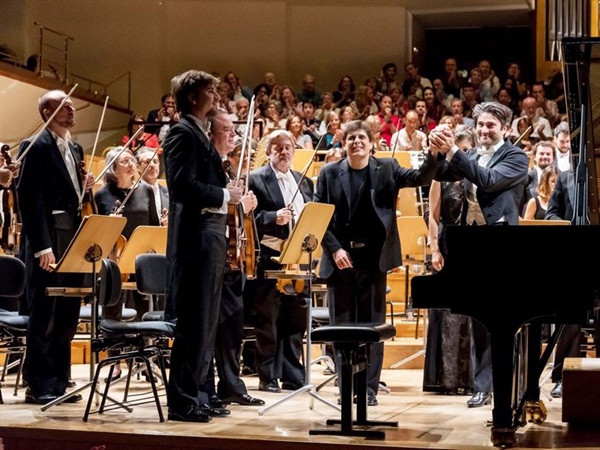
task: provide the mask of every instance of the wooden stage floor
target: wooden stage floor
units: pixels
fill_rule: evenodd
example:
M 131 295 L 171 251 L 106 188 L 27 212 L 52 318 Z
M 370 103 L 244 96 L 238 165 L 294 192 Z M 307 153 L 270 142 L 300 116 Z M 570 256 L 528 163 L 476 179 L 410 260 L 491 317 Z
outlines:
M 2 388 L 5 404 L 0 405 L 0 433 L 6 450 L 85 450 L 104 445 L 105 450 L 135 449 L 140 450 L 212 449 L 289 450 L 301 449 L 354 450 L 359 448 L 380 449 L 388 448 L 405 449 L 492 449 L 487 422 L 491 417 L 492 406 L 470 409 L 466 407 L 467 396 L 446 396 L 421 392 L 422 369 L 384 370 L 382 378 L 391 389 L 390 393 L 379 392 L 379 406 L 368 409 L 370 420 L 398 421 L 400 427 L 386 429 L 386 439 L 380 441 L 349 437 L 308 435 L 310 429 L 324 428 L 326 419 L 340 417 L 336 410 L 318 401 L 310 408 L 310 396 L 304 392 L 260 416 L 257 407 L 231 406 L 231 415 L 226 418 L 215 418 L 208 424 L 194 424 L 178 422 L 159 422 L 156 407 L 153 403 L 134 406 L 131 414 L 119 409 L 91 415 L 88 423 L 81 421 L 90 390 L 83 391 L 85 401 L 75 404 L 62 404 L 42 412 L 40 406 L 24 404 L 24 389 L 20 389 L 18 397 L 13 396 L 14 375 L 8 376 Z M 581 449 L 600 448 L 600 429 L 576 429 L 561 421 L 561 401 L 544 398 L 548 411 L 548 419 L 540 425 L 530 424 L 517 431 L 517 448 L 562 449 Z M 250 394 L 264 399 L 269 406 L 286 394 L 270 394 L 257 391 L 258 378 L 245 377 Z M 87 382 L 88 365 L 75 365 L 72 374 L 80 387 Z M 335 403 L 337 389 L 331 384 L 320 391 L 323 397 Z M 327 378 L 322 374 L 323 366 L 313 366 L 313 381 L 317 384 Z M 142 380 L 132 382 L 132 392 L 147 391 L 149 384 Z M 116 399 L 122 387 L 114 387 L 111 392 Z M 166 415 L 166 399 L 162 397 L 163 409 Z M 552 386 L 548 383 L 544 387 L 548 392 Z

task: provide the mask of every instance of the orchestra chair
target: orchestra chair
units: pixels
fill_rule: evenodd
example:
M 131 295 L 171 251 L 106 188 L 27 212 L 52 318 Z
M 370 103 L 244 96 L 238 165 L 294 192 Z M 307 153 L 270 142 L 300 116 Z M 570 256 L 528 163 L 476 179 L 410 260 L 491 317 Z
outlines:
M 396 331 L 394 326 L 388 323 L 342 323 L 334 325 L 325 325 L 318 327 L 311 332 L 312 343 L 335 344 L 335 351 L 339 354 L 342 365 L 336 369 L 341 381 L 341 420 L 327 420 L 327 425 L 340 425 L 340 429 L 317 429 L 308 431 L 312 435 L 326 435 L 359 436 L 375 439 L 385 439 L 385 432 L 378 430 L 355 429 L 354 425 L 363 427 L 380 426 L 387 426 L 398 427 L 398 422 L 376 421 L 368 421 L 367 416 L 367 370 L 370 345 L 390 339 L 395 336 Z M 356 395 L 356 420 L 353 420 L 353 399 Z M 353 374 L 358 374 L 355 382 Z
M 164 320 L 164 310 L 159 309 L 159 296 L 164 296 L 166 293 L 166 255 L 162 254 L 148 253 L 144 253 L 137 256 L 135 260 L 135 282 L 137 291 L 141 294 L 149 296 L 149 311 L 143 315 L 142 320 L 146 321 L 151 320 Z
M 412 302 L 410 296 L 410 279 L 416 274 L 414 270 L 410 270 L 415 266 L 419 268 L 418 274 L 422 274 L 426 272 L 426 265 L 428 257 L 428 228 L 422 216 L 403 216 L 401 215 L 397 217 L 397 225 L 401 244 L 402 256 L 404 265 L 403 267 L 405 279 L 405 312 L 408 312 L 411 307 Z M 416 358 L 425 354 L 425 338 L 428 331 L 425 329 L 423 333 L 423 349 L 391 365 L 390 368 L 395 369 Z M 417 339 L 419 334 L 419 327 L 420 311 L 417 310 L 412 312 L 416 316 L 415 339 Z M 427 324 L 426 316 L 427 310 L 424 310 L 423 315 L 424 328 L 426 328 Z
M 144 364 L 148 374 L 152 373 L 151 360 L 155 360 L 160 369 L 163 381 L 167 379 L 162 349 L 153 343 L 158 339 L 168 339 L 174 336 L 174 325 L 168 322 L 156 321 L 127 322 L 103 318 L 98 326 L 99 336 L 92 341 L 92 351 L 96 352 L 112 350 L 119 350 L 118 354 L 104 358 L 98 364 L 96 369 L 83 419 L 86 423 L 90 413 L 92 402 L 99 384 L 100 374 L 103 367 L 109 367 L 108 379 L 113 379 L 114 366 L 124 360 L 130 368 L 137 362 Z M 116 306 L 123 301 L 121 272 L 116 262 L 108 259 L 103 259 L 98 298 L 99 303 L 106 307 Z M 148 402 L 148 398 L 139 398 L 134 401 L 128 401 L 127 397 L 132 371 L 129 370 L 126 379 L 125 395 L 122 402 L 111 405 L 110 410 L 119 407 L 129 410 L 131 406 Z M 160 421 L 164 422 L 164 415 L 161 407 L 157 383 L 153 377 L 149 377 L 152 393 L 151 400 L 155 401 Z M 106 402 L 110 388 L 115 383 L 106 383 L 97 412 L 101 415 L 106 409 Z
M 26 348 L 25 340 L 29 317 L 25 315 L 21 315 L 16 311 L 0 309 L 0 354 L 4 354 L 4 361 L 0 383 L 4 381 L 7 371 L 12 367 L 16 366 L 18 367 L 13 396 L 18 395 L 18 388 L 20 383 Z M 20 260 L 15 257 L 6 255 L 0 255 L 0 297 L 7 298 L 16 298 L 21 296 L 24 292 L 26 280 L 26 271 L 25 264 Z M 9 359 L 10 355 L 17 355 L 18 359 L 9 364 Z M 1 390 L 0 388 L 0 404 L 4 404 Z

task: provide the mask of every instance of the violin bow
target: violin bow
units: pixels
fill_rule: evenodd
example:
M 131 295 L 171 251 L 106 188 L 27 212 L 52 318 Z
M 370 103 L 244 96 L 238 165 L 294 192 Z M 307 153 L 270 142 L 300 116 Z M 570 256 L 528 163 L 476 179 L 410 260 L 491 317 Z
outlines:
M 24 158 L 31 149 L 37 140 L 43 132 L 50 124 L 54 118 L 62 108 L 66 102 L 70 97 L 78 86 L 76 82 L 75 84 L 67 95 L 63 99 L 50 117 L 51 118 L 47 119 L 43 126 L 40 130 L 33 138 L 30 142 L 28 146 L 15 161 L 15 164 L 19 164 Z
M 100 119 L 100 120 L 93 147 L 88 166 L 86 173 L 89 174 L 93 163 L 93 159 L 95 155 L 100 134 L 107 106 L 109 100 L 109 96 L 106 96 L 105 101 Z M 85 183 L 82 183 L 82 189 L 79 196 L 80 205 L 85 194 L 85 187 L 86 189 Z
M 254 123 L 255 101 L 255 96 L 252 96 L 250 103 L 247 121 L 246 126 L 242 139 L 242 147 L 240 155 L 240 161 L 242 162 L 238 167 L 237 176 L 237 180 L 241 179 L 240 178 L 244 159 L 247 151 L 249 152 L 249 143 L 252 138 Z M 248 175 L 250 168 L 250 157 L 248 157 L 248 161 L 246 167 L 246 171 Z M 247 174 L 245 184 L 245 190 L 248 191 L 248 181 L 249 177 Z
M 533 126 L 531 124 L 519 137 L 515 142 L 515 143 L 512 145 L 517 146 L 527 133 L 528 133 L 532 130 Z
M 117 159 L 131 144 L 136 137 L 142 132 L 143 128 L 139 128 L 127 142 L 108 164 L 107 165 L 106 163 L 104 168 L 100 173 L 97 178 L 98 180 L 102 178 L 107 171 L 114 163 Z M 160 150 L 160 147 L 158 147 L 157 152 L 159 148 Z
M 138 178 L 131 188 L 128 193 L 119 206 L 116 211 L 116 214 L 122 214 L 125 205 L 133 193 L 135 189 L 139 184 L 148 170 L 152 164 L 148 164 L 144 170 L 140 174 Z M 154 152 L 151 161 L 159 153 L 160 147 L 158 147 Z M 159 220 L 162 212 L 157 212 L 159 216 Z

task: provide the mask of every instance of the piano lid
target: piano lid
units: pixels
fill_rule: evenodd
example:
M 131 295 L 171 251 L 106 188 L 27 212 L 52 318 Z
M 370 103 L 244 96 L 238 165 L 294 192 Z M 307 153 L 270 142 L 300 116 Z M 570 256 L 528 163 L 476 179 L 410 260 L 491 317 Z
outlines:
M 600 38 L 562 38 L 562 47 L 564 86 L 569 127 L 571 135 L 571 147 L 576 179 L 583 180 L 579 183 L 581 196 L 586 203 L 589 223 L 596 225 L 600 224 L 599 206 L 600 180 L 598 176 L 600 172 Z M 584 179 L 587 185 L 581 187 Z M 581 170 L 577 171 L 578 166 Z

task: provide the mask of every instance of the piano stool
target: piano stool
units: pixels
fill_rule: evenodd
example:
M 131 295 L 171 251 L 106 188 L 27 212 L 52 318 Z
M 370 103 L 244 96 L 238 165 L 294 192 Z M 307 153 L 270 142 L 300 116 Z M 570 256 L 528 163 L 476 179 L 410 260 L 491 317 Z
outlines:
M 592 358 L 565 358 L 563 372 L 562 421 L 580 425 L 600 424 L 600 359 Z
M 337 368 L 341 385 L 341 420 L 327 420 L 327 425 L 340 425 L 340 429 L 318 429 L 308 431 L 312 435 L 326 435 L 359 436 L 375 439 L 385 439 L 385 432 L 377 430 L 354 429 L 354 424 L 362 427 L 381 426 L 387 426 L 398 427 L 398 422 L 371 421 L 367 420 L 367 357 L 369 353 L 370 345 L 393 338 L 396 333 L 395 327 L 388 323 L 343 323 L 332 325 L 322 325 L 311 332 L 312 343 L 335 344 L 335 351 L 341 353 L 342 366 Z M 353 421 L 352 414 L 353 396 L 357 397 L 357 419 Z M 353 374 L 357 374 L 355 385 L 355 378 Z

